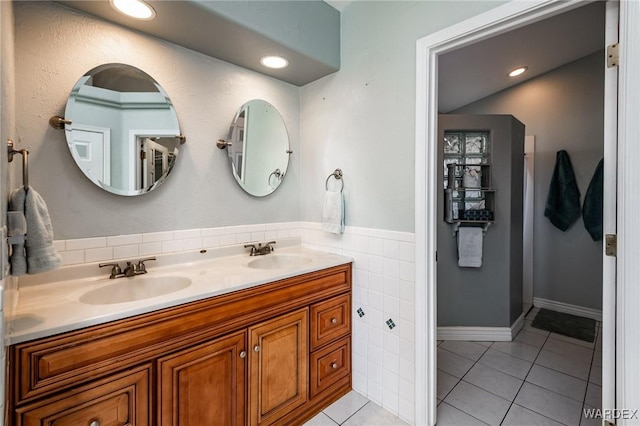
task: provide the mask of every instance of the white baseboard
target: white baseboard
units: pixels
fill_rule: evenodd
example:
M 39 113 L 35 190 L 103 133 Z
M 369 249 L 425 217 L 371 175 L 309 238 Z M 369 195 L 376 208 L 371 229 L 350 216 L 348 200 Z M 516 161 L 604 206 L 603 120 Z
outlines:
M 478 327 L 456 326 L 449 326 L 437 327 L 437 340 L 479 341 L 512 341 L 513 339 L 522 328 L 524 324 L 524 314 L 521 314 L 511 327 Z
M 533 302 L 534 307 L 542 308 L 555 311 L 574 315 L 593 319 L 597 321 L 602 321 L 602 311 L 570 304 L 534 297 Z

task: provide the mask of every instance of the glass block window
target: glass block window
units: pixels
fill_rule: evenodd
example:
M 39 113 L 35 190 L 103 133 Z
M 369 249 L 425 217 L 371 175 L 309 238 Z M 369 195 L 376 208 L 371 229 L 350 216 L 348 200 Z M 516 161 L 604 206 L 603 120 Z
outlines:
M 481 176 L 481 169 L 480 164 L 488 164 L 490 151 L 489 142 L 489 131 L 446 131 L 444 135 L 444 162 L 443 166 L 444 184 L 444 188 L 448 188 L 448 170 L 447 165 L 451 163 L 465 165 L 455 168 L 453 199 L 453 218 L 458 219 L 459 211 L 463 210 L 480 209 L 485 209 L 485 194 L 479 190 L 463 190 L 462 180 L 465 171 L 474 171 Z

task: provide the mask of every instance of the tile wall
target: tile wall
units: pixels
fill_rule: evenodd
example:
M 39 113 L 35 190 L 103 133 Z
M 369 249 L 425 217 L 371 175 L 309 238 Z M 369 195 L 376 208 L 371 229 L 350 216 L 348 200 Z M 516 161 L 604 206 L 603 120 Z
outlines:
M 350 256 L 354 259 L 353 282 L 353 388 L 360 393 L 410 424 L 414 423 L 415 400 L 414 395 L 415 354 L 414 255 L 414 234 L 365 228 L 347 227 L 344 234 L 338 236 L 322 231 L 320 223 L 302 222 L 279 223 L 197 229 L 55 241 L 55 246 L 62 256 L 64 265 L 99 262 L 238 244 L 254 241 L 266 241 L 299 236 L 304 247 Z

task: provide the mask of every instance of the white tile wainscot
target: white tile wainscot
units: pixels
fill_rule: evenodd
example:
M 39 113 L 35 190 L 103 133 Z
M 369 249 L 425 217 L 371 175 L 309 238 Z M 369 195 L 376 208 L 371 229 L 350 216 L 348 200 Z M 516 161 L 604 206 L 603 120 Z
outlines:
M 303 246 L 310 248 L 353 257 L 353 307 L 352 353 L 353 389 L 410 424 L 414 424 L 415 400 L 414 393 L 415 359 L 415 320 L 414 287 L 415 279 L 414 234 L 365 228 L 347 227 L 343 235 L 335 235 L 322 231 L 320 223 L 300 222 L 300 233 Z M 386 324 L 390 318 L 396 326 L 392 329 Z M 357 309 L 362 309 L 364 316 L 360 317 Z
M 414 424 L 415 400 L 415 320 L 414 287 L 415 279 L 414 234 L 366 228 L 346 227 L 344 235 L 336 235 L 321 231 L 321 223 L 309 222 L 275 223 L 168 231 L 150 233 L 55 241 L 55 246 L 62 256 L 64 265 L 127 259 L 166 253 L 205 249 L 257 241 L 267 241 L 300 236 L 303 247 L 349 256 L 354 259 L 353 278 L 353 302 L 352 361 L 353 389 L 410 424 Z M 387 320 L 392 320 L 395 327 L 390 330 Z M 364 314 L 361 318 L 357 309 L 362 309 Z

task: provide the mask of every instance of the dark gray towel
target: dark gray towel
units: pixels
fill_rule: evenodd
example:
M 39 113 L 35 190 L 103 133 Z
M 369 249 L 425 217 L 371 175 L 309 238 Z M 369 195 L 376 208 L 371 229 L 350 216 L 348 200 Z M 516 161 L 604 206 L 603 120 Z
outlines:
M 598 164 L 585 195 L 582 211 L 584 225 L 594 241 L 598 241 L 602 239 L 603 213 L 603 158 Z
M 555 226 L 560 230 L 565 231 L 577 220 L 581 213 L 580 202 L 580 193 L 576 182 L 575 177 L 569 156 L 565 150 L 557 151 L 556 163 L 551 181 L 544 214 L 551 222 Z

